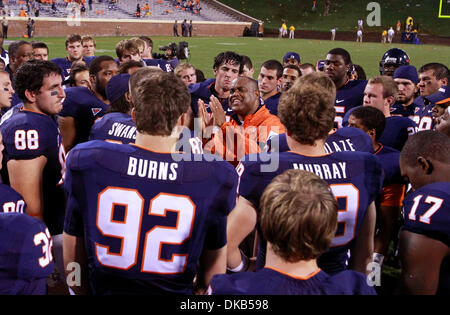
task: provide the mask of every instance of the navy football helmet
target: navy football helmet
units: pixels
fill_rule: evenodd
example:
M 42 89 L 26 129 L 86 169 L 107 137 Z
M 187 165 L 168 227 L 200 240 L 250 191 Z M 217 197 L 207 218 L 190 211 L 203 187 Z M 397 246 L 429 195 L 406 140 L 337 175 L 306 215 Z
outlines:
M 382 75 L 393 76 L 395 70 L 402 65 L 410 65 L 410 59 L 408 55 L 404 50 L 398 48 L 394 48 L 385 52 L 380 62 L 379 66 L 380 74 Z

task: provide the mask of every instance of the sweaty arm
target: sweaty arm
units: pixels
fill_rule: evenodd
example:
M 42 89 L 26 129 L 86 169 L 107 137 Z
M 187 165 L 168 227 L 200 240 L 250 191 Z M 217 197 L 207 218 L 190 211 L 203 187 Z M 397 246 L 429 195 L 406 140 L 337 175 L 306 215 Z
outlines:
M 227 259 L 227 267 L 230 269 L 235 269 L 242 263 L 239 245 L 254 229 L 257 222 L 257 214 L 256 210 L 251 202 L 241 196 L 240 196 L 235 207 L 228 217 L 227 230 L 227 240 L 228 244 Z
M 438 289 L 440 268 L 442 262 L 445 257 L 450 254 L 450 250 L 448 246 L 442 242 L 428 237 L 424 235 L 415 233 L 405 230 L 400 233 L 399 252 L 399 256 L 401 261 L 402 269 L 398 293 L 403 294 L 435 294 Z
M 353 246 L 350 250 L 351 254 L 349 262 L 349 269 L 361 272 L 361 273 L 366 274 L 371 271 L 366 269 L 368 265 L 372 260 L 374 245 L 374 238 L 376 218 L 376 211 L 375 204 L 376 203 L 372 202 L 367 209 L 365 217 L 356 237 L 355 242 Z
M 81 237 L 73 236 L 64 232 L 63 235 L 63 253 L 64 265 L 67 278 L 69 286 L 76 295 L 84 295 L 89 293 L 87 262 L 84 246 L 84 239 Z M 80 268 L 81 276 L 77 273 L 75 268 Z M 76 265 L 71 264 L 76 262 Z
M 65 152 L 68 152 L 73 146 L 75 140 L 76 134 L 75 121 L 73 117 L 68 116 L 62 117 L 64 116 L 58 116 L 58 123 L 61 134 L 63 141 Z
M 7 165 L 11 187 L 21 194 L 27 204 L 27 208 L 26 213 L 42 221 L 43 219 L 43 171 L 48 159 L 44 156 L 40 156 L 29 160 L 8 160 Z
M 196 294 L 203 294 L 207 288 L 213 276 L 217 274 L 225 274 L 226 270 L 227 244 L 221 248 L 214 250 L 204 249 L 201 257 L 197 281 L 196 282 Z

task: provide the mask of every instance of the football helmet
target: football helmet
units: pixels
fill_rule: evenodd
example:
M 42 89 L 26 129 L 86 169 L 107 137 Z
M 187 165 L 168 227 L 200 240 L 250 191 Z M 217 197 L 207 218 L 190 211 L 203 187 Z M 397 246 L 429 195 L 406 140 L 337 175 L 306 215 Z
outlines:
M 393 76 L 395 70 L 402 65 L 410 65 L 410 60 L 409 56 L 404 50 L 397 48 L 393 48 L 387 51 L 386 51 L 381 60 L 379 64 L 379 69 L 381 75 Z

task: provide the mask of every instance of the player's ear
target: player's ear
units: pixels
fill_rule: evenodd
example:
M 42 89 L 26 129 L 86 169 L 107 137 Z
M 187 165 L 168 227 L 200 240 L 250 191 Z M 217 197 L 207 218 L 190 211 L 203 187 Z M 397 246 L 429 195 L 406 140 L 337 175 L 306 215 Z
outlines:
M 417 161 L 419 165 L 419 167 L 423 170 L 426 175 L 430 175 L 433 171 L 433 165 L 431 161 L 424 158 L 425 157 L 419 156 L 417 159 Z
M 25 95 L 28 101 L 32 103 L 33 103 L 37 100 L 36 99 L 37 92 L 28 90 L 27 88 L 25 91 Z
M 136 123 L 136 116 L 135 109 L 133 106 L 131 109 L 131 116 L 134 123 Z

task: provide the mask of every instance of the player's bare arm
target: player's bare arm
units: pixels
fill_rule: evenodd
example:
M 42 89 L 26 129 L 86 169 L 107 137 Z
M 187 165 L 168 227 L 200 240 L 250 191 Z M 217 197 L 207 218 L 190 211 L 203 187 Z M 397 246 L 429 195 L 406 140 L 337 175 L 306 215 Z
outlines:
M 223 274 L 226 272 L 227 244 L 221 248 L 213 250 L 204 249 L 200 261 L 200 265 L 198 271 L 196 286 L 196 294 L 203 294 L 207 288 L 213 276 L 217 274 Z
M 58 116 L 58 123 L 60 131 L 62 136 L 64 148 L 67 153 L 73 146 L 75 140 L 76 134 L 75 122 L 73 117 L 66 117 Z
M 398 292 L 399 294 L 432 295 L 436 293 L 438 287 L 440 267 L 443 259 L 450 254 L 448 246 L 440 241 L 432 239 L 426 236 L 405 230 L 400 233 L 399 254 L 402 266 L 402 272 Z
M 241 254 L 239 248 L 240 243 L 252 232 L 256 225 L 257 221 L 257 212 L 253 205 L 246 199 L 241 196 L 238 200 L 236 206 L 228 216 L 227 229 L 227 240 L 228 244 L 227 261 L 227 267 L 231 269 L 238 267 L 241 262 Z
M 84 239 L 81 237 L 73 236 L 64 232 L 63 235 L 63 248 L 64 264 L 66 276 L 70 276 L 72 269 L 71 268 L 67 268 L 69 264 L 74 262 L 77 263 L 80 268 L 81 273 L 80 282 L 80 286 L 74 285 L 70 287 L 76 295 L 84 295 L 89 293 L 88 277 L 87 273 L 86 258 L 84 246 Z
M 376 211 L 375 204 L 373 201 L 369 206 L 366 213 L 364 220 L 361 226 L 355 241 L 354 245 L 351 249 L 349 264 L 349 269 L 355 270 L 360 272 L 366 274 L 368 273 L 367 268 L 368 264 L 373 261 L 372 260 L 374 245 L 374 238 L 376 218 Z
M 47 158 L 44 156 L 40 156 L 30 160 L 12 160 L 8 161 L 7 166 L 9 174 L 11 187 L 21 194 L 27 204 L 27 214 L 43 221 L 43 170 L 47 162 Z

